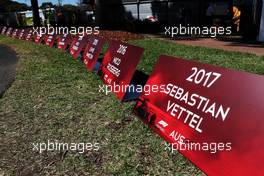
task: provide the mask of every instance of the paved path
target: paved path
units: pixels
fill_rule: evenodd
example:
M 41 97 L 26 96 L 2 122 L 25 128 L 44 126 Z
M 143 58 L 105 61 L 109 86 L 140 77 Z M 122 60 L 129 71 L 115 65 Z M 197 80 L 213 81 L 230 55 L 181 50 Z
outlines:
M 16 67 L 18 60 L 16 53 L 11 49 L 9 47 L 2 45 L 0 45 L 0 97 L 2 96 L 4 92 L 12 83 L 15 79 L 16 71 Z
M 258 44 L 254 44 L 244 43 L 237 41 L 223 41 L 215 39 L 199 39 L 197 40 L 172 40 L 175 42 L 181 44 L 196 46 L 204 46 L 204 47 L 220 49 L 230 51 L 235 51 L 239 52 L 255 54 L 259 56 L 264 56 L 264 45 Z
M 239 38 L 234 38 L 227 40 L 220 40 L 212 38 L 209 38 L 185 39 L 165 38 L 159 35 L 158 36 L 152 35 L 147 35 L 147 37 L 151 37 L 158 38 L 162 40 L 170 41 L 176 43 L 186 45 L 196 46 L 200 46 L 210 48 L 220 49 L 230 51 L 235 51 L 245 53 L 255 54 L 259 56 L 264 56 L 264 44 L 259 44 L 249 43 L 241 42 L 243 41 Z

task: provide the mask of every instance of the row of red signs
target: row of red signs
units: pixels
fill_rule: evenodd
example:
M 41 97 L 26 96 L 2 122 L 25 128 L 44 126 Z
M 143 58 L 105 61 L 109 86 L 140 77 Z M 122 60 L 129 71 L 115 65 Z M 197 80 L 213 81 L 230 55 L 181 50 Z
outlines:
M 100 71 L 102 80 L 104 81 L 104 83 L 110 86 L 118 85 L 122 86 L 129 85 L 132 79 L 138 63 L 143 53 L 143 49 L 129 44 L 116 41 L 109 41 L 105 39 L 101 38 L 97 36 L 87 35 L 76 35 L 73 37 L 69 34 L 65 34 L 58 36 L 54 34 L 44 35 L 40 35 L 34 34 L 32 29 L 23 30 L 14 29 L 10 28 L 6 28 L 2 30 L 2 34 L 10 35 L 6 31 L 12 35 L 12 37 L 22 39 L 29 41 L 32 41 L 32 37 L 34 39 L 35 43 L 40 44 L 42 43 L 50 47 L 58 46 L 56 47 L 64 50 L 68 49 L 70 54 L 76 59 L 80 58 L 86 66 L 88 70 L 93 71 L 93 70 Z M 108 49 L 103 59 L 102 63 L 98 61 L 101 52 L 103 47 L 108 41 L 109 45 Z M 122 91 L 114 91 L 120 101 L 123 100 L 126 93 L 126 90 Z
M 262 167 L 262 160 L 264 156 L 264 77 L 259 75 L 236 71 L 173 57 L 162 55 L 158 60 L 155 67 L 134 107 L 134 113 L 138 116 L 158 134 L 170 144 L 170 151 L 177 150 L 185 156 L 208 175 L 252 175 L 260 176 L 264 175 L 264 167 Z M 143 49 L 129 44 L 116 41 L 110 41 L 108 49 L 100 66 L 101 78 L 105 84 L 113 87 L 117 85 L 119 87 L 130 85 L 138 63 L 143 53 Z M 84 36 L 82 37 L 77 35 L 73 38 L 69 50 L 75 59 L 82 55 L 83 61 L 88 70 L 93 70 L 106 40 L 95 36 Z M 71 40 L 71 36 L 65 35 L 61 36 L 56 40 L 56 36 L 47 35 L 34 40 L 37 44 L 41 40 L 45 40 L 46 45 L 52 47 L 56 41 L 57 41 L 57 48 L 66 49 Z M 123 100 L 127 90 L 123 91 L 119 90 L 114 92 L 117 96 L 119 100 Z M 24 30 L 22 34 L 17 31 L 13 34 L 17 36 L 25 35 L 27 39 L 32 37 Z M 9 29 L 6 28 L 2 30 L 2 34 L 12 35 Z

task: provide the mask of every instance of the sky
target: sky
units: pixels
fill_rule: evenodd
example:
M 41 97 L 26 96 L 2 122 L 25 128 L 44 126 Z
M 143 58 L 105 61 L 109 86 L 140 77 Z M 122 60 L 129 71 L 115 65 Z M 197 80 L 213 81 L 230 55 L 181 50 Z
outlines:
M 57 4 L 58 2 L 58 0 L 38 0 L 39 7 L 43 2 L 52 2 L 53 4 Z M 62 4 L 72 4 L 76 5 L 76 2 L 79 0 L 62 0 Z M 22 3 L 25 3 L 29 5 L 31 5 L 31 1 L 29 0 L 12 0 L 15 1 Z

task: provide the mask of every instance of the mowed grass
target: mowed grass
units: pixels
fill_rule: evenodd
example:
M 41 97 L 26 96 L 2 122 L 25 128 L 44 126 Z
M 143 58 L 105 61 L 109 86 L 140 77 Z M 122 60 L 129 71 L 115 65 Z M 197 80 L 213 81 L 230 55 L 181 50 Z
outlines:
M 161 54 L 183 58 L 213 65 L 228 68 L 235 70 L 243 71 L 257 74 L 264 75 L 264 56 L 257 56 L 252 54 L 248 54 L 236 52 L 225 51 L 217 49 L 203 48 L 205 47 L 189 46 L 176 44 L 169 41 L 168 42 L 155 39 L 144 39 L 146 40 L 141 40 L 129 42 L 139 46 L 145 48 L 144 55 L 139 65 L 139 69 L 144 71 L 150 74 L 158 58 Z
M 0 120 L 1 136 L 0 154 L 1 158 L 0 167 L 0 174 L 23 175 L 140 175 L 203 175 L 203 173 L 186 159 L 178 153 L 172 154 L 165 150 L 165 142 L 155 134 L 136 117 L 131 113 L 134 103 L 119 103 L 113 94 L 106 95 L 99 91 L 99 87 L 102 83 L 97 75 L 87 72 L 83 64 L 73 59 L 68 53 L 41 45 L 0 36 L 0 44 L 5 44 L 13 48 L 20 57 L 16 80 L 0 100 Z M 264 74 L 264 58 L 252 55 L 195 47 L 190 47 L 168 43 L 157 40 L 147 39 L 130 42 L 146 49 L 138 68 L 146 73 L 150 73 L 160 54 L 165 54 L 182 57 L 212 64 L 260 74 Z M 48 151 L 41 153 L 33 150 L 33 143 L 49 141 L 84 143 L 95 142 L 100 143 L 100 149 L 96 151 L 87 151 L 83 153 L 74 152 Z

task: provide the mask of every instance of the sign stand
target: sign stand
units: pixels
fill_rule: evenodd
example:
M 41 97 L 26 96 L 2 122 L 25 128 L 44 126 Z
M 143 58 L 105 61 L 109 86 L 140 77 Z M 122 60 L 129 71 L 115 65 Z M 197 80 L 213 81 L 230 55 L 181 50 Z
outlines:
M 96 72 L 100 71 L 100 68 L 104 57 L 102 53 L 100 53 L 100 55 L 97 60 L 94 66 L 93 71 Z
M 127 91 L 122 101 L 126 102 L 128 101 L 135 100 L 141 95 L 142 91 L 138 90 L 137 87 L 139 86 L 143 88 L 145 85 L 149 77 L 150 76 L 141 71 L 137 70 L 136 70 L 134 74 L 130 83 L 130 86 L 133 86 L 135 91 Z

